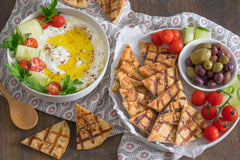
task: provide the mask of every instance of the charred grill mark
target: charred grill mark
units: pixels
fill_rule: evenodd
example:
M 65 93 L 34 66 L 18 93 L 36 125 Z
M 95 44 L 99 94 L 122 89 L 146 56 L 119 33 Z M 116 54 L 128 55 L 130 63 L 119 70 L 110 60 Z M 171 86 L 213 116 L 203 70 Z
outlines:
M 153 62 L 156 62 L 159 56 L 159 54 L 157 53 L 155 53 L 155 58 L 154 56 Z
M 144 61 L 146 58 L 148 53 L 149 47 L 150 46 L 146 45 L 146 51 L 144 52 L 143 59 Z
M 51 154 L 54 148 L 55 147 L 58 140 L 62 133 L 63 129 L 63 127 L 61 127 L 56 135 L 55 139 L 54 140 L 52 148 L 49 150 L 49 154 Z
M 51 128 L 52 127 L 49 127 L 46 132 L 45 136 L 44 136 L 43 140 L 46 141 L 46 139 L 48 136 L 49 132 Z
M 166 138 L 167 143 L 168 142 L 172 142 L 173 141 L 169 139 L 174 132 L 175 127 L 172 127 L 170 131 L 170 132 Z
M 36 138 L 34 134 L 33 136 L 29 137 L 28 140 L 28 146 L 30 146 L 34 138 L 35 139 Z
M 153 93 L 155 96 L 158 96 L 158 84 L 159 78 L 156 78 L 155 82 L 154 80 L 152 80 L 154 85 L 152 86 L 154 86 Z
M 174 82 L 178 81 L 177 80 L 177 71 L 175 66 L 174 68 Z
M 164 70 L 164 76 L 165 80 L 164 85 L 166 91 L 168 88 L 168 78 L 167 73 L 168 75 L 167 70 Z

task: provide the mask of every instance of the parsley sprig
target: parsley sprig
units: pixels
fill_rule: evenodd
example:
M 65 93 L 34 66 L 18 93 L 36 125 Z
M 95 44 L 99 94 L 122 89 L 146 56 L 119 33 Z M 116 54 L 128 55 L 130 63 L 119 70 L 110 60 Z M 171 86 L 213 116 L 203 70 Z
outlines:
M 75 86 L 73 86 L 79 84 L 83 84 L 82 82 L 77 79 L 72 79 L 70 82 L 70 75 L 66 75 L 64 78 L 63 80 L 62 78 L 62 91 L 58 94 L 60 95 L 64 95 L 71 94 L 77 92 L 77 90 Z
M 22 45 L 24 43 L 23 36 L 17 32 L 15 34 L 12 30 L 12 34 L 8 37 L 7 36 L 7 40 L 5 40 L 0 44 L 0 48 L 9 48 L 10 51 L 16 51 L 16 49 L 18 45 Z
M 58 3 L 58 1 L 56 0 L 52 0 L 51 3 L 48 4 L 48 8 L 42 7 L 44 8 L 39 7 L 39 9 L 43 16 L 45 16 L 45 18 L 43 19 L 47 24 L 50 20 L 51 22 L 52 17 L 55 16 L 58 11 L 58 9 L 56 9 L 56 7 Z
M 10 69 L 10 73 L 14 76 L 16 76 L 18 78 L 19 82 L 23 82 L 24 81 L 29 77 L 31 76 L 31 75 L 27 69 L 26 68 L 22 68 L 19 64 L 19 63 L 16 62 L 13 64 L 6 63 L 5 65 Z

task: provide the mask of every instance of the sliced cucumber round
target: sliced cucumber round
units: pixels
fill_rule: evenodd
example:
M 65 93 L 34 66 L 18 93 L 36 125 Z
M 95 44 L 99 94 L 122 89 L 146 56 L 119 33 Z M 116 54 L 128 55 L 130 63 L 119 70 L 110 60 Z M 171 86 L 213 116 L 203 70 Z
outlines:
M 35 80 L 38 84 L 44 87 L 45 85 L 45 87 L 48 86 L 51 81 L 51 78 L 41 73 L 33 71 L 29 71 L 29 73 L 32 75 L 28 78 L 31 78 Z
M 15 53 L 15 58 L 21 60 L 26 60 L 30 61 L 31 59 L 35 57 L 39 57 L 40 55 L 41 50 L 39 49 L 26 46 L 22 45 L 18 45 L 18 46 Z

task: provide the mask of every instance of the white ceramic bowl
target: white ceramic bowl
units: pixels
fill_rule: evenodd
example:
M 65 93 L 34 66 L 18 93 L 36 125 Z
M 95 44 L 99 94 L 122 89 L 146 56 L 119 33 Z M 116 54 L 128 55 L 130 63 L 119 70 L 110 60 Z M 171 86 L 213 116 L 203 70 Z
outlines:
M 221 42 L 214 39 L 206 38 L 202 39 L 198 39 L 191 42 L 186 45 L 181 52 L 179 56 L 178 63 L 179 71 L 181 74 L 184 80 L 190 85 L 195 88 L 199 90 L 208 91 L 206 92 L 213 91 L 227 87 L 232 81 L 237 74 L 238 69 L 237 65 L 237 61 L 234 54 L 233 53 L 226 45 Z M 185 61 L 188 57 L 192 55 L 192 52 L 195 46 L 201 43 L 209 43 L 213 44 L 214 43 L 220 43 L 223 47 L 223 48 L 231 53 L 231 58 L 230 62 L 235 66 L 235 70 L 231 77 L 230 81 L 226 84 L 225 85 L 219 84 L 214 88 L 211 89 L 209 88 L 205 85 L 201 86 L 197 86 L 193 84 L 191 79 L 188 76 L 187 78 L 186 71 L 187 67 L 185 63 Z
M 78 17 L 85 22 L 86 22 L 91 25 L 96 29 L 100 36 L 102 40 L 103 45 L 105 49 L 106 62 L 102 71 L 98 78 L 90 85 L 84 89 L 80 91 L 73 94 L 67 95 L 57 95 L 44 94 L 36 91 L 26 86 L 25 84 L 21 83 L 24 88 L 28 91 L 35 95 L 35 96 L 40 98 L 44 100 L 44 101 L 53 102 L 67 102 L 76 100 L 85 96 L 91 92 L 94 89 L 94 87 L 95 89 L 102 79 L 107 69 L 108 64 L 110 55 L 110 50 L 108 41 L 107 37 L 105 33 L 98 23 L 92 18 L 88 15 L 82 12 L 71 9 L 62 8 L 60 9 L 62 13 L 62 14 L 67 15 Z M 33 14 L 24 19 L 23 22 L 34 18 L 41 14 L 39 13 L 41 12 L 37 12 Z M 10 57 L 9 55 L 9 51 L 8 53 L 8 57 Z M 9 60 L 8 60 L 9 62 L 11 61 Z

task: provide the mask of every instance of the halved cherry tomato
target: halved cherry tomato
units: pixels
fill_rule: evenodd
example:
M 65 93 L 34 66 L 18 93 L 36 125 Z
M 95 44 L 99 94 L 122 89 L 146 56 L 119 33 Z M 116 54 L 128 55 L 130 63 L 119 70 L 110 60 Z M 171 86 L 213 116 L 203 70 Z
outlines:
M 25 60 L 20 60 L 21 62 L 19 64 L 21 67 L 26 69 L 29 70 L 30 66 L 29 66 L 27 61 Z
M 228 121 L 232 121 L 236 120 L 238 116 L 238 112 L 235 107 L 228 105 L 229 106 L 225 106 L 222 111 L 223 112 L 221 112 L 224 119 Z
M 174 36 L 173 39 L 173 40 L 177 40 L 180 39 L 180 32 L 176 29 L 171 29 L 171 31 L 172 31 Z
M 207 126 L 209 127 L 205 128 L 204 133 L 205 138 L 210 141 L 216 141 L 214 140 L 218 139 L 219 135 L 219 133 L 218 129 L 214 126 Z
M 61 93 L 62 87 L 60 84 L 60 83 L 53 81 L 51 82 L 50 83 L 48 87 L 48 90 L 51 95 L 58 95 L 59 93 L 60 91 Z
M 223 100 L 223 98 L 222 94 L 215 92 L 217 91 L 213 91 L 209 93 L 207 97 L 208 102 L 213 106 L 217 106 L 221 104 Z
M 211 105 L 206 105 L 202 108 L 201 113 L 204 119 L 205 118 L 207 120 L 211 120 L 215 118 L 217 115 L 217 111 L 216 107 L 210 106 Z
M 63 16 L 59 15 L 54 15 L 56 16 L 52 17 L 52 21 L 51 19 L 50 24 L 54 27 L 58 28 L 62 27 L 65 23 L 65 18 Z
M 29 39 L 25 40 L 23 45 L 34 48 L 38 48 L 38 43 L 36 39 L 34 38 L 27 38 Z
M 182 41 L 180 40 L 172 40 L 174 41 L 170 42 L 169 47 L 170 51 L 174 53 L 179 54 L 182 50 L 184 46 Z
M 163 43 L 160 38 L 160 32 L 157 32 L 153 34 L 151 38 L 153 44 L 154 44 L 158 46 L 162 45 Z
M 194 105 L 197 106 L 201 106 L 205 104 L 207 100 L 207 96 L 206 93 L 200 90 L 195 90 L 192 94 L 191 100 Z
M 161 31 L 160 34 L 160 38 L 163 43 L 170 43 L 173 39 L 174 36 L 172 31 L 169 29 L 165 29 Z
M 50 23 L 46 23 L 43 19 L 46 17 L 42 15 L 41 15 L 37 17 L 38 20 L 43 29 L 44 29 L 48 28 L 49 24 Z
M 31 65 L 30 70 L 38 72 L 41 72 L 44 68 L 45 64 L 44 63 L 40 58 L 36 57 L 34 57 L 30 62 Z
M 223 132 L 227 130 L 229 126 L 227 121 L 222 117 L 218 117 L 218 119 L 217 120 L 212 122 L 212 125 L 216 127 L 219 131 L 219 132 Z

